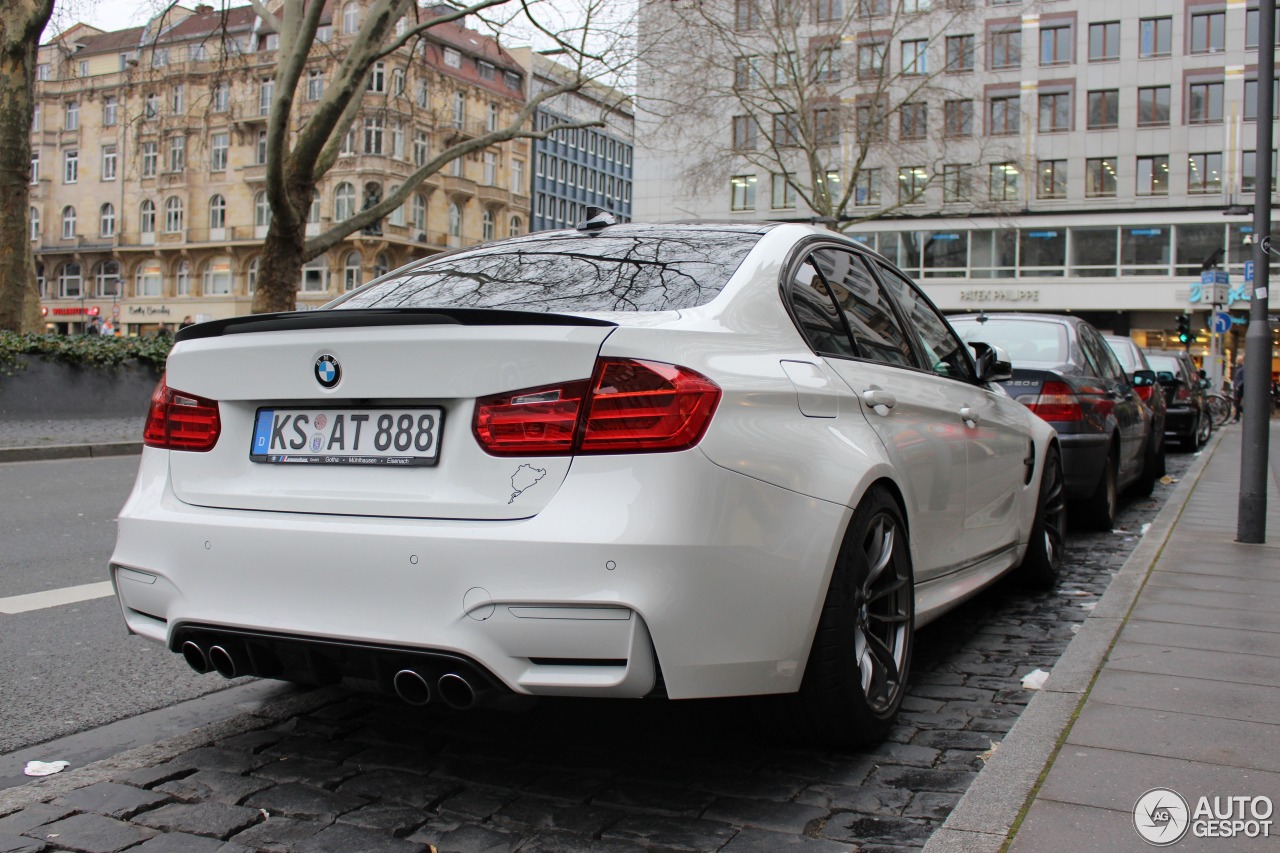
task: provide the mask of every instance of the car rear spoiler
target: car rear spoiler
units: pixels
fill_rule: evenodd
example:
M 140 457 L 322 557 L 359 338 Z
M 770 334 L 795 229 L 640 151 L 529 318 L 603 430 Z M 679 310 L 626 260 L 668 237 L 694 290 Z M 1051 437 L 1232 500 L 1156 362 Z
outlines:
M 176 342 L 234 334 L 281 331 L 390 326 L 432 325 L 455 325 L 478 326 L 519 325 L 614 327 L 616 323 L 601 319 L 563 314 L 496 309 L 440 308 L 379 309 L 339 309 L 269 313 L 236 317 L 199 323 L 180 330 L 175 337 Z

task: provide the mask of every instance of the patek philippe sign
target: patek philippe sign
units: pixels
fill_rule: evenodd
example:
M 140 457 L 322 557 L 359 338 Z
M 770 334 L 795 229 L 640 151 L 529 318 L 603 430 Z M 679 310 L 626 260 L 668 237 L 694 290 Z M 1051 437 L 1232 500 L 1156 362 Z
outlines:
M 979 289 L 961 290 L 960 295 L 961 301 L 972 302 L 1040 302 L 1040 289 L 996 289 Z
M 171 313 L 170 307 L 163 305 L 130 305 L 127 309 L 129 317 L 152 316 L 169 316 Z

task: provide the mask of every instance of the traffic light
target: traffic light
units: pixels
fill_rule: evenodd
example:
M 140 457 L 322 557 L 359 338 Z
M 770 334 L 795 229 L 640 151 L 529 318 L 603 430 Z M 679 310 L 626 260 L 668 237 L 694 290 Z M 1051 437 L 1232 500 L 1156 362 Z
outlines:
M 1185 345 L 1189 343 L 1191 339 L 1190 318 L 1188 314 L 1180 314 L 1177 318 L 1177 323 L 1178 337 L 1179 341 Z

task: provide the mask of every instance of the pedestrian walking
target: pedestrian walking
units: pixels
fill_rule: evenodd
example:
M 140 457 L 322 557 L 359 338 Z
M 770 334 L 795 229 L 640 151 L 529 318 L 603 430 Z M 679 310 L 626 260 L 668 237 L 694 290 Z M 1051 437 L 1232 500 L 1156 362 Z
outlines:
M 178 330 L 180 331 L 194 324 L 193 318 L 189 315 L 183 317 L 183 319 L 178 326 Z
M 1243 410 L 1244 386 L 1244 355 L 1240 353 L 1237 357 L 1232 377 L 1233 396 L 1235 408 L 1235 413 L 1231 423 L 1238 422 L 1241 418 Z
M 109 317 L 101 323 L 100 332 L 101 335 L 114 337 L 116 334 L 116 329 L 113 321 Z
M 102 334 L 100 317 L 95 316 L 85 328 L 83 334 L 95 336 Z

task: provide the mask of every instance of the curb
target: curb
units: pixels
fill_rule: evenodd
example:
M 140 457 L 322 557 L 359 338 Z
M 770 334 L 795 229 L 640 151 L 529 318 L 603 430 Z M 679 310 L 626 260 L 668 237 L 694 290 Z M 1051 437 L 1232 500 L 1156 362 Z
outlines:
M 39 446 L 0 448 L 0 463 L 12 462 L 105 457 L 141 454 L 143 446 L 143 442 L 113 442 L 109 443 Z
M 931 836 L 924 849 L 925 853 L 998 853 L 1013 838 L 1011 831 L 1056 755 L 1144 584 L 1166 544 L 1195 487 L 1222 439 L 1223 432 L 1216 431 L 1163 507 L 1055 665 L 1046 684 L 1031 701 L 941 827 Z

